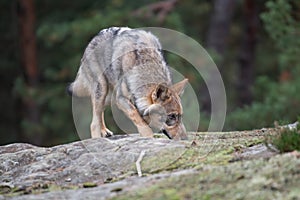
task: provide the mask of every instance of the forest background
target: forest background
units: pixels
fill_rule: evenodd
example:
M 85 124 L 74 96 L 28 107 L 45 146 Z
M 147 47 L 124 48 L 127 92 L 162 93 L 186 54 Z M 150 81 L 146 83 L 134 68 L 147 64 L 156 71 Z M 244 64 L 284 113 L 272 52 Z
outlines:
M 75 0 L 71 2 L 66 0 L 5 0 L 0 2 L 1 23 L 0 30 L 0 82 L 0 119 L 0 145 L 15 142 L 27 142 L 38 145 L 47 146 L 74 141 L 79 139 L 73 122 L 71 98 L 65 93 L 65 88 L 69 82 L 73 81 L 79 66 L 81 57 L 87 44 L 101 29 L 113 26 L 128 26 L 132 28 L 145 27 L 160 27 L 169 28 L 183 33 L 193 38 L 209 52 L 220 70 L 225 86 L 227 98 L 227 114 L 224 130 L 240 130 L 260 128 L 273 126 L 274 122 L 289 123 L 296 121 L 300 113 L 300 2 L 290 0 L 167 0 L 163 1 L 145 0 L 134 1 L 126 0 Z M 184 59 L 166 53 L 166 58 L 169 64 L 188 78 L 199 98 L 201 114 L 201 125 L 198 131 L 206 131 L 210 115 L 210 100 L 201 77 L 196 76 L 194 71 Z M 111 116 L 107 121 L 109 127 L 113 132 L 121 133 Z

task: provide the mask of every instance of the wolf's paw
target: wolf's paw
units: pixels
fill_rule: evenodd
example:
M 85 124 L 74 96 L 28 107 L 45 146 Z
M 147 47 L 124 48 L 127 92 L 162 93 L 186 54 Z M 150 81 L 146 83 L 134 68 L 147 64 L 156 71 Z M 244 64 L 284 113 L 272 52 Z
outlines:
M 107 129 L 102 130 L 101 133 L 102 137 L 109 137 L 113 136 L 113 132 L 106 128 Z
M 153 133 L 152 129 L 148 126 L 141 126 L 136 128 L 138 128 L 138 131 L 142 137 L 153 137 L 154 134 Z

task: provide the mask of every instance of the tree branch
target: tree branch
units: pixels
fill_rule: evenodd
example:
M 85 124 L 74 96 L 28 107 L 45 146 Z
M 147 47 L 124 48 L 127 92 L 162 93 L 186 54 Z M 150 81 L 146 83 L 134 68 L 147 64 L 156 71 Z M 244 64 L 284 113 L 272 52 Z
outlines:
M 163 23 L 164 22 L 166 17 L 174 8 L 178 0 L 166 0 L 164 1 L 158 2 L 150 4 L 139 9 L 133 12 L 133 16 L 148 18 L 154 18 L 156 17 L 159 23 Z

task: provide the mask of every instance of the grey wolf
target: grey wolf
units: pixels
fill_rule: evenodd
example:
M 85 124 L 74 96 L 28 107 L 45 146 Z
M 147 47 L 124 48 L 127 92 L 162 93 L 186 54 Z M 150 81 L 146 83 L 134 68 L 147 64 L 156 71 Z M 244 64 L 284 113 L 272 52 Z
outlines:
M 67 91 L 72 95 L 79 97 L 83 97 L 87 96 L 91 98 L 93 118 L 90 127 L 92 138 L 103 137 L 108 137 L 113 134 L 106 126 L 104 120 L 104 109 L 113 100 L 116 104 L 135 125 L 140 135 L 144 137 L 153 137 L 153 130 L 157 130 L 161 131 L 171 139 L 187 139 L 186 129 L 182 121 L 183 113 L 180 96 L 183 92 L 188 80 L 185 79 L 178 83 L 172 85 L 172 80 L 170 70 L 163 57 L 160 43 L 157 38 L 152 33 L 137 29 L 132 29 L 125 27 L 111 27 L 100 31 L 91 41 L 85 50 L 75 81 L 68 86 Z

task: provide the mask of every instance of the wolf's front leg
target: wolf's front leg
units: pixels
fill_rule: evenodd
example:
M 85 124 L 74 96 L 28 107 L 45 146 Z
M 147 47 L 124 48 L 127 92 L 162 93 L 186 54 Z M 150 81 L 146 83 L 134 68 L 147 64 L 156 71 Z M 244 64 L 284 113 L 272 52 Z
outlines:
M 118 89 L 116 93 L 116 103 L 119 109 L 121 109 L 130 120 L 134 123 L 137 128 L 140 135 L 144 137 L 153 137 L 153 132 L 152 130 L 140 115 L 136 107 L 133 105 L 128 97 L 124 96 L 122 91 L 120 90 L 122 89 Z

